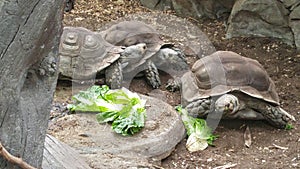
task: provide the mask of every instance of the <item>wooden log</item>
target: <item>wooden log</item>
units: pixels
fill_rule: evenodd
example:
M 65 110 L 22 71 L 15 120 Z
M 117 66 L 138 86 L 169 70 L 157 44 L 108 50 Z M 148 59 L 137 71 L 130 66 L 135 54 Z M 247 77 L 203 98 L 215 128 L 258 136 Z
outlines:
M 57 72 L 56 67 L 58 60 L 57 55 L 59 42 L 62 30 L 63 0 L 25 0 L 21 1 L 13 0 L 0 1 L 0 86 L 0 140 L 4 147 L 13 155 L 21 158 L 26 162 L 34 167 L 41 168 L 46 130 L 48 121 L 49 114 L 57 79 Z M 0 168 L 5 169 L 18 168 L 0 157 Z
M 89 165 L 88 165 L 82 157 L 79 156 L 81 155 L 72 148 L 66 144 L 61 142 L 52 136 L 51 135 L 47 135 L 45 140 L 45 144 L 44 155 L 42 166 L 43 169 L 90 169 Z

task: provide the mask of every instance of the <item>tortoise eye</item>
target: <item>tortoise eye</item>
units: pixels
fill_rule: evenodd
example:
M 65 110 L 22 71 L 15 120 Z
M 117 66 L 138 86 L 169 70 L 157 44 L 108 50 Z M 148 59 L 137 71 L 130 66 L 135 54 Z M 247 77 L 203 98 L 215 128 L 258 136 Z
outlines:
M 136 38 L 135 40 L 133 37 L 128 37 L 130 38 L 126 38 L 124 42 L 124 45 L 127 46 L 131 46 L 137 44 Z
M 145 39 L 149 39 L 153 38 L 153 34 L 150 33 L 146 33 L 144 36 Z

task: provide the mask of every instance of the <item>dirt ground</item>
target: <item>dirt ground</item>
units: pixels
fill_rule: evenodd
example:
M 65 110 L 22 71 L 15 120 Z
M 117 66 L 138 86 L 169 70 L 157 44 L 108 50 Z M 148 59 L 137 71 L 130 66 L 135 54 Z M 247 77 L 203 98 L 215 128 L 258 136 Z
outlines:
M 277 40 L 270 38 L 243 38 L 225 39 L 225 30 L 224 21 L 220 20 L 203 20 L 201 21 L 193 21 L 206 34 L 217 50 L 228 50 L 236 52 L 244 56 L 256 59 L 262 64 L 274 81 L 280 98 L 282 107 L 296 117 L 297 121 L 292 123 L 295 129 L 289 130 L 281 130 L 273 128 L 263 121 L 249 121 L 233 120 L 229 121 L 223 120 L 215 132 L 220 137 L 214 142 L 216 147 L 210 147 L 203 151 L 193 153 L 189 153 L 185 147 L 186 140 L 183 140 L 169 157 L 162 161 L 161 168 L 223 168 L 227 167 L 222 165 L 230 165 L 226 168 L 300 168 L 300 67 L 300 56 L 293 47 L 290 47 Z M 142 12 L 152 12 L 140 6 L 137 1 L 127 0 L 92 0 L 88 1 L 78 0 L 73 11 L 65 14 L 64 22 L 65 26 L 80 26 L 95 30 L 110 21 L 121 17 L 127 14 Z M 58 83 L 57 92 L 55 98 L 55 104 L 70 102 L 70 94 L 67 83 Z M 138 79 L 133 82 L 130 88 L 135 91 L 146 94 L 152 89 L 142 79 Z M 172 105 L 176 105 L 180 103 L 180 97 L 178 93 L 170 93 L 166 91 L 163 85 L 159 88 L 166 93 L 167 97 L 166 101 Z M 244 144 L 244 136 L 245 126 L 249 126 L 251 132 L 252 144 L 248 149 Z M 169 77 L 167 75 L 161 74 L 164 84 Z

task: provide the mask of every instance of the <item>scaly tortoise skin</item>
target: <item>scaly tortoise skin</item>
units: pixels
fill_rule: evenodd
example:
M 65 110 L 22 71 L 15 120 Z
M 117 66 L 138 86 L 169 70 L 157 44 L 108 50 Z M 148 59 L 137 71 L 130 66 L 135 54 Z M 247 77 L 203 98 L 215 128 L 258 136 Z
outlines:
M 193 66 L 191 71 L 186 73 L 181 79 L 182 99 L 183 106 L 187 109 L 191 116 L 198 117 L 204 117 L 211 113 L 221 113 L 222 117 L 227 118 L 254 119 L 264 119 L 277 128 L 285 128 L 290 120 L 295 120 L 294 117 L 280 107 L 278 94 L 276 92 L 274 83 L 260 63 L 255 60 L 241 56 L 233 52 L 227 51 L 218 51 L 197 61 L 196 61 Z
M 101 35 L 105 40 L 114 45 L 129 46 L 141 43 L 145 43 L 147 47 L 144 58 L 133 64 L 129 62 L 127 70 L 126 68 L 127 73 L 131 74 L 137 70 L 142 70 L 149 67 L 151 71 L 145 71 L 147 82 L 154 88 L 158 88 L 161 84 L 158 69 L 162 70 L 168 73 L 173 76 L 179 76 L 188 70 L 188 65 L 184 55 L 179 49 L 175 48 L 172 44 L 166 43 L 163 41 L 157 31 L 151 26 L 139 21 L 123 21 L 111 26 L 111 27 L 104 31 L 100 32 Z
M 87 29 L 80 27 L 64 27 L 59 48 L 59 56 L 60 60 L 59 69 L 61 77 L 66 77 L 70 79 L 79 81 L 90 80 L 95 79 L 97 74 L 100 73 L 105 72 L 105 76 L 106 84 L 113 88 L 119 88 L 122 86 L 123 76 L 123 70 L 126 70 L 126 66 L 122 68 L 123 60 L 128 59 L 126 58 L 140 59 L 143 57 L 147 46 L 143 43 L 136 44 L 125 48 L 120 46 L 115 46 L 105 41 L 102 37 L 95 33 Z

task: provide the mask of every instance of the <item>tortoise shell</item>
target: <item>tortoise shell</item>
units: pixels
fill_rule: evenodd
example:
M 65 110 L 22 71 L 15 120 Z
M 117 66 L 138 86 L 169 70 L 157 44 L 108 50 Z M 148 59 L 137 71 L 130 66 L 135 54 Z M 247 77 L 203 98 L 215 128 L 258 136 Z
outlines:
M 102 37 L 95 33 L 87 29 L 80 27 L 64 27 L 63 33 L 61 37 L 61 40 L 59 48 L 59 54 L 60 62 L 59 67 L 60 73 L 64 76 L 72 78 L 77 80 L 90 79 L 95 77 L 96 73 L 104 69 L 120 58 L 120 53 L 124 50 L 120 47 L 117 47 L 105 41 Z
M 139 21 L 123 21 L 121 22 L 116 24 L 111 26 L 111 27 L 100 33 L 103 38 L 108 42 L 114 45 L 123 46 L 128 46 L 135 45 L 139 43 L 145 43 L 147 48 L 143 58 L 137 65 L 132 65 L 133 69 L 138 66 L 142 64 L 156 53 L 164 46 L 173 46 L 170 44 L 164 43 L 157 31 L 152 27 L 151 26 Z
M 181 79 L 182 83 L 182 93 L 183 101 L 191 102 L 196 99 L 209 97 L 221 95 L 226 93 L 235 91 L 239 91 L 248 95 L 271 103 L 275 105 L 279 105 L 279 98 L 277 92 L 276 92 L 274 83 L 271 79 L 266 71 L 258 61 L 248 58 L 242 56 L 236 53 L 228 51 L 218 51 L 195 62 L 190 72 L 186 73 Z

